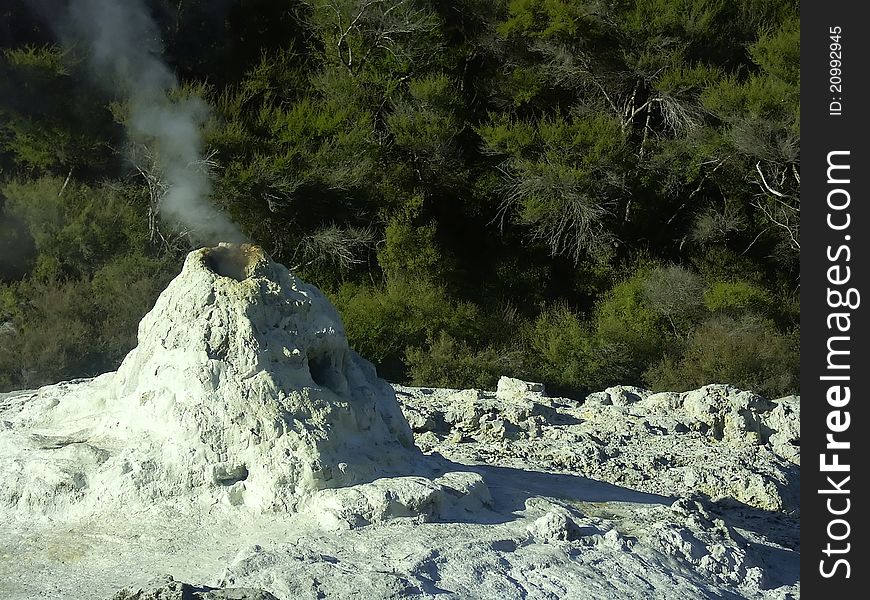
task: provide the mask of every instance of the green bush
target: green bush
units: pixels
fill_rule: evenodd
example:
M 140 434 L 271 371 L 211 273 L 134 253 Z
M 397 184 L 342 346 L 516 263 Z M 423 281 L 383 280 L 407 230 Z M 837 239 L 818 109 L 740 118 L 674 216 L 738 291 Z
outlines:
M 139 320 L 153 307 L 158 296 L 176 273 L 178 264 L 167 258 L 160 259 L 134 254 L 119 257 L 106 265 L 95 274 L 91 282 L 91 290 L 94 306 L 100 321 L 95 342 L 99 351 L 99 365 L 101 370 L 116 369 L 125 355 L 136 345 Z
M 758 264 L 746 257 L 723 246 L 712 246 L 703 253 L 691 257 L 691 264 L 707 282 L 744 280 L 754 285 L 763 285 L 766 278 L 764 273 L 759 268 Z
M 667 357 L 648 370 L 645 375 L 648 385 L 655 390 L 685 391 L 713 383 L 727 383 L 743 389 L 751 389 L 770 398 L 792 393 L 797 389 L 799 377 L 799 342 L 796 335 L 782 334 L 770 322 L 750 315 L 737 318 L 726 315 L 719 315 L 710 318 L 694 331 L 684 354 L 680 357 Z
M 437 339 L 443 332 L 458 340 L 474 339 L 479 333 L 480 318 L 477 308 L 471 304 L 452 300 L 443 288 L 433 283 L 422 280 L 391 280 L 382 287 L 345 283 L 333 299 L 342 316 L 350 344 L 360 354 L 377 365 L 381 376 L 394 381 L 403 381 L 406 375 L 405 357 L 407 348 L 422 347 L 429 340 Z
M 99 322 L 96 317 L 90 287 L 86 281 L 50 282 L 28 282 L 17 287 L 16 301 L 25 306 L 21 310 L 22 317 L 11 321 L 13 329 L 4 333 L 0 339 L 0 383 L 7 389 L 30 388 L 76 377 L 95 375 L 100 371 L 96 367 L 99 351 L 95 344 Z
M 641 269 L 628 279 L 618 284 L 604 295 L 594 311 L 594 321 L 596 336 L 604 342 L 624 346 L 637 362 L 646 363 L 659 356 L 662 350 L 675 342 L 673 334 L 664 316 L 650 307 L 645 292 L 645 284 L 649 270 Z
M 432 224 L 420 227 L 416 227 L 400 219 L 394 219 L 386 226 L 384 247 L 378 252 L 378 262 L 389 280 L 405 279 L 432 280 L 443 274 L 442 258 L 435 240 L 436 226 Z
M 710 312 L 724 311 L 735 312 L 750 311 L 764 314 L 768 312 L 771 302 L 771 296 L 765 289 L 746 281 L 738 280 L 736 281 L 721 281 L 713 283 L 704 293 L 703 298 L 704 304 Z
M 500 376 L 507 374 L 515 374 L 520 367 L 521 356 L 518 350 L 502 349 L 488 347 L 477 351 L 464 341 L 456 340 L 444 331 L 439 336 L 424 347 L 413 347 L 406 350 L 406 359 L 411 385 L 456 388 L 494 389 Z
M 89 186 L 72 179 L 46 176 L 30 181 L 15 180 L 5 184 L 4 222 L 18 222 L 18 229 L 0 227 L 0 246 L 24 238 L 20 250 L 31 246 L 26 256 L 15 257 L 16 280 L 0 288 L 0 386 L 6 388 L 29 387 L 113 370 L 135 344 L 138 324 L 177 268 L 179 256 L 159 252 L 150 245 L 146 208 L 130 199 L 136 193 L 120 184 Z
M 80 85 L 83 75 L 81 65 L 74 53 L 49 45 L 12 48 L 0 47 L 0 98 L 4 99 L 0 104 L 0 168 L 7 160 L 22 170 L 33 173 L 46 172 L 67 174 L 72 169 L 92 172 L 110 168 L 111 158 L 108 148 L 119 141 L 118 129 L 95 87 Z
M 171 261 L 129 254 L 108 262 L 91 278 L 60 280 L 27 279 L 12 285 L 0 287 L 0 327 L 5 327 L 0 333 L 0 389 L 31 387 L 79 377 L 93 376 L 117 368 L 123 358 L 135 345 L 139 321 L 152 306 L 173 273 Z
M 621 174 L 627 158 L 625 133 L 617 119 L 605 115 L 565 117 L 558 115 L 542 118 L 534 124 L 492 114 L 492 122 L 476 128 L 489 153 L 509 155 L 504 163 L 502 211 L 528 228 L 529 238 L 548 248 L 552 256 L 564 255 L 577 263 L 586 258 L 607 263 L 612 256 L 615 241 L 607 224 L 617 197 L 624 196 Z
M 702 279 L 693 272 L 681 266 L 673 265 L 666 267 L 653 268 L 643 279 L 643 297 L 648 308 L 664 317 L 670 325 L 675 338 L 681 338 L 694 327 L 704 309 L 702 297 L 704 285 Z
M 528 359 L 531 375 L 550 385 L 553 390 L 574 395 L 582 394 L 618 383 L 637 383 L 637 377 L 628 348 L 622 343 L 601 339 L 590 325 L 565 306 L 556 306 L 545 311 L 536 319 L 528 334 L 528 344 L 531 354 Z
M 415 79 L 408 81 L 409 98 L 394 102 L 393 110 L 386 118 L 386 123 L 396 146 L 404 152 L 417 168 L 426 172 L 427 177 L 441 178 L 453 176 L 457 168 L 459 150 L 455 140 L 462 128 L 461 122 L 454 114 L 457 103 L 456 89 L 451 80 L 442 74 Z
M 57 279 L 87 277 L 114 258 L 119 251 L 146 252 L 149 246 L 149 232 L 145 207 L 129 199 L 122 188 L 108 185 L 93 187 L 59 177 L 46 176 L 30 181 L 11 181 L 1 189 L 7 198 L 5 211 L 25 224 L 35 246 L 37 254 L 32 276 L 45 281 Z

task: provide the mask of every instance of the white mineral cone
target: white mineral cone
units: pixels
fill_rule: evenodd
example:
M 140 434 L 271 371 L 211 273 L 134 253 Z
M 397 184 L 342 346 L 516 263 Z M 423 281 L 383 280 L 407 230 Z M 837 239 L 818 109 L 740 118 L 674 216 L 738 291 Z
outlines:
M 223 244 L 190 252 L 180 273 L 169 285 L 139 326 L 138 346 L 126 357 L 118 371 L 68 390 L 56 385 L 39 391 L 17 415 L 0 440 L 0 461 L 13 464 L 0 477 L 0 502 L 48 512 L 73 503 L 85 509 L 119 499 L 189 496 L 209 502 L 217 500 L 263 509 L 294 510 L 317 490 L 345 486 L 403 472 L 421 457 L 390 385 L 378 378 L 373 367 L 349 348 L 340 318 L 330 302 L 313 286 L 305 284 L 255 246 Z M 23 445 L 30 450 L 10 456 L 5 450 Z

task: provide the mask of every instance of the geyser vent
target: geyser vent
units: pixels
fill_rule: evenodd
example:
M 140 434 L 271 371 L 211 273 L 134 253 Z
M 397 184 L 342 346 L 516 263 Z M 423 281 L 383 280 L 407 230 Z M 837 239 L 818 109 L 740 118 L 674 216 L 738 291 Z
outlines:
M 251 244 L 231 244 L 222 242 L 217 246 L 208 250 L 203 256 L 203 263 L 211 271 L 220 276 L 234 279 L 238 281 L 243 281 L 252 275 L 258 262 L 264 258 L 263 251 L 258 247 Z

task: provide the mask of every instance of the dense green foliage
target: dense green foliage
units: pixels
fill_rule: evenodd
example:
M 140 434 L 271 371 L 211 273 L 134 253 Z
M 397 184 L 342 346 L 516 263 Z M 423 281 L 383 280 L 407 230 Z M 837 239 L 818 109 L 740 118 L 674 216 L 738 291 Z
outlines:
M 799 115 L 799 4 L 793 0 L 323 0 L 272 2 L 261 0 L 148 1 L 163 36 L 163 58 L 183 84 L 176 97 L 199 95 L 212 109 L 202 132 L 212 166 L 212 201 L 231 215 L 253 241 L 330 295 L 343 315 L 351 344 L 389 379 L 443 387 L 491 386 L 501 374 L 537 379 L 562 392 L 577 394 L 619 383 L 675 390 L 723 381 L 774 395 L 798 390 Z M 147 165 L 127 148 L 125 99 L 94 87 L 81 48 L 64 46 L 23 0 L 10 0 L 0 11 L 0 389 L 29 386 L 111 370 L 135 343 L 136 324 L 178 267 L 189 242 L 155 220 Z

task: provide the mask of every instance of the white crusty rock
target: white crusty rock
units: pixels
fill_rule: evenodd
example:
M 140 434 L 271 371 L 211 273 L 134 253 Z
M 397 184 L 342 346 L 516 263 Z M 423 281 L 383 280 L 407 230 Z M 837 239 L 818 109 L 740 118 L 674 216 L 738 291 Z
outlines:
M 767 430 L 774 432 L 770 436 L 769 441 L 777 454 L 798 465 L 800 464 L 800 397 L 792 395 L 773 400 L 774 408 L 766 414 L 763 423 Z
M 774 408 L 772 404 L 762 397 L 750 391 L 742 391 L 731 386 L 715 384 L 685 393 L 682 404 L 683 409 L 693 427 L 702 427 L 712 437 L 735 446 L 755 445 L 766 441 L 762 426 L 761 414 L 768 412 Z
M 595 392 L 587 396 L 584 402 L 587 405 L 605 405 L 624 406 L 638 402 L 651 395 L 651 392 L 634 386 L 613 386 L 601 392 Z
M 526 501 L 526 509 L 531 511 L 544 510 L 544 514 L 533 521 L 526 529 L 532 538 L 542 543 L 557 543 L 577 540 L 585 535 L 599 533 L 594 527 L 587 527 L 588 532 L 583 530 L 582 515 L 576 510 L 572 510 L 563 505 L 537 498 L 533 498 Z
M 496 396 L 500 399 L 507 401 L 514 401 L 523 399 L 533 394 L 543 395 L 545 392 L 543 383 L 528 382 L 514 378 L 502 376 L 497 383 Z
M 349 348 L 339 315 L 319 290 L 301 281 L 255 246 L 223 244 L 190 252 L 180 273 L 168 286 L 139 326 L 138 343 L 116 372 L 76 386 L 52 386 L 9 400 L 21 409 L 8 411 L 0 438 L 0 502 L 23 513 L 102 509 L 108 504 L 175 496 L 266 510 L 296 511 L 320 491 L 426 470 L 391 386 L 377 377 L 374 368 Z
M 122 589 L 114 595 L 112 600 L 278 600 L 274 595 L 266 591 L 250 588 L 222 588 L 202 587 L 176 581 L 170 575 L 145 586 L 134 589 Z

